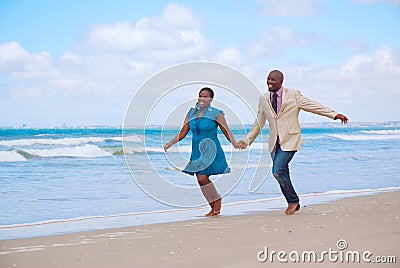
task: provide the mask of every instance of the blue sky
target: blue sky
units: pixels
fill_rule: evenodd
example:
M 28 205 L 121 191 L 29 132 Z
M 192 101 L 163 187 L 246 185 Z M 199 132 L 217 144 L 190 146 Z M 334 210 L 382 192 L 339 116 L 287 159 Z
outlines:
M 275 68 L 281 69 L 285 74 L 284 86 L 298 88 L 307 96 L 349 116 L 352 121 L 379 121 L 400 120 L 400 26 L 400 0 L 352 0 L 322 1 L 318 0 L 280 1 L 255 0 L 251 1 L 234 0 L 230 1 L 96 1 L 92 0 L 70 1 L 44 1 L 0 0 L 0 126 L 28 126 L 91 125 L 121 125 L 130 101 L 143 83 L 155 74 L 173 65 L 194 61 L 209 61 L 231 66 L 250 78 L 259 87 L 260 91 L 265 91 L 264 79 L 268 71 Z M 302 114 L 301 121 L 306 122 L 316 122 L 329 120 L 314 115 Z M 257 96 L 247 95 L 244 89 L 242 98 L 256 104 Z M 252 117 L 244 116 L 241 120 L 247 123 L 252 121 Z M 230 99 L 218 100 L 229 106 Z M 182 122 L 183 116 L 175 121 Z

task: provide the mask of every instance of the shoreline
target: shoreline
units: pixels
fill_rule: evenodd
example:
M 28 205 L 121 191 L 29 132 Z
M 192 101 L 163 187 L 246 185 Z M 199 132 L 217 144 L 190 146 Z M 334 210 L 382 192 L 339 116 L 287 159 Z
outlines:
M 400 190 L 388 192 L 343 198 L 335 201 L 319 204 L 303 206 L 299 212 L 292 216 L 283 215 L 283 209 L 264 212 L 255 212 L 248 207 L 249 214 L 241 215 L 226 215 L 208 218 L 201 217 L 197 219 L 137 226 L 125 227 L 30 238 L 0 240 L 0 264 L 4 267 L 174 267 L 201 267 L 205 266 L 220 267 L 259 267 L 264 265 L 281 266 L 288 264 L 278 261 L 277 252 L 288 253 L 283 259 L 293 263 L 288 254 L 292 252 L 291 258 L 295 258 L 294 252 L 315 251 L 318 255 L 322 252 L 331 250 L 344 253 L 349 252 L 371 253 L 366 260 L 376 261 L 376 257 L 385 257 L 386 261 L 400 262 L 400 250 L 397 245 L 400 240 Z M 328 265 L 334 263 L 326 256 L 321 263 L 295 263 L 300 267 L 307 267 L 324 263 Z M 382 267 L 382 263 L 367 263 L 372 267 Z M 345 267 L 355 266 L 355 263 L 339 263 Z M 347 245 L 346 249 L 339 249 L 339 241 Z M 396 263 L 386 263 L 383 267 L 396 267 Z M 360 266 L 367 262 L 361 258 Z M 267 258 L 265 262 L 259 261 Z
M 61 219 L 38 222 L 19 224 L 6 225 L 0 226 L 0 241 L 5 240 L 23 238 L 31 238 L 35 237 L 73 233 L 85 231 L 89 231 L 147 225 L 152 224 L 158 224 L 191 220 L 196 220 L 208 211 L 208 205 L 203 207 L 187 208 L 165 210 L 146 212 L 138 212 L 114 215 L 94 216 L 83 217 L 67 219 Z M 285 208 L 286 204 L 283 197 L 275 197 L 271 198 L 243 201 L 223 204 L 222 210 L 223 216 L 237 216 L 281 210 Z M 313 193 L 300 195 L 301 203 L 301 207 L 306 206 L 326 203 L 331 202 L 345 198 L 383 193 L 393 191 L 400 191 L 400 187 L 389 187 L 374 189 L 329 191 L 321 193 Z M 251 210 L 248 209 L 251 205 Z

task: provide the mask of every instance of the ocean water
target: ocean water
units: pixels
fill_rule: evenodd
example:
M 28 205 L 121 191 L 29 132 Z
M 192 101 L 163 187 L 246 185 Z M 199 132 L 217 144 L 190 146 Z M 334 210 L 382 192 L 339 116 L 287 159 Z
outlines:
M 0 239 L 37 236 L 103 228 L 118 227 L 175 220 L 191 219 L 202 215 L 207 209 L 194 177 L 180 172 L 190 155 L 191 142 L 189 135 L 167 153 L 163 153 L 163 144 L 175 135 L 179 129 L 156 128 L 123 130 L 111 127 L 98 127 L 96 128 L 0 129 Z M 336 124 L 305 125 L 302 129 L 304 145 L 291 162 L 291 172 L 293 183 L 304 204 L 324 202 L 349 195 L 400 189 L 399 169 L 400 165 L 400 122 L 376 124 L 354 124 L 347 126 Z M 232 171 L 230 174 L 214 177 L 217 187 L 224 194 L 222 214 L 227 215 L 272 209 L 283 209 L 285 204 L 277 183 L 269 172 L 270 160 L 263 142 L 269 131 L 265 129 L 250 148 L 242 151 L 234 150 L 221 133 L 220 139 Z M 232 131 L 237 139 L 243 138 L 248 130 L 234 127 Z M 180 187 L 179 191 L 169 190 L 155 178 L 174 186 Z M 191 198 L 187 199 L 181 191 L 189 188 Z

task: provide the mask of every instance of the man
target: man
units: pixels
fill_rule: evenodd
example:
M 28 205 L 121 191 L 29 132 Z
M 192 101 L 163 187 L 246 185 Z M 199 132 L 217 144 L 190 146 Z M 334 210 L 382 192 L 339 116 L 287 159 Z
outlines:
M 270 130 L 268 145 L 273 162 L 272 172 L 279 184 L 282 192 L 286 199 L 288 206 L 285 213 L 290 216 L 300 209 L 299 197 L 297 195 L 291 182 L 289 171 L 289 163 L 295 154 L 300 148 L 302 143 L 300 125 L 298 118 L 300 110 L 303 110 L 333 119 L 339 119 L 345 124 L 349 121 L 345 115 L 337 113 L 329 108 L 323 106 L 317 102 L 304 97 L 299 90 L 282 87 L 284 78 L 283 73 L 278 70 L 274 70 L 269 73 L 266 81 L 269 92 L 259 97 L 258 114 L 256 119 L 245 139 L 239 142 L 242 149 L 244 149 L 253 142 L 265 124 L 267 119 Z

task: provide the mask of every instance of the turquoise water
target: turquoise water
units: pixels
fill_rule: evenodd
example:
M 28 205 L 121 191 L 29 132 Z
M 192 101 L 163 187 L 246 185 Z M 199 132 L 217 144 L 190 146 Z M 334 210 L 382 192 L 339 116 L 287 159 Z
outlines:
M 166 205 L 161 198 L 154 198 L 143 192 L 131 175 L 139 176 L 142 181 L 151 180 L 157 174 L 170 183 L 181 186 L 197 188 L 195 178 L 180 172 L 190 154 L 190 136 L 187 137 L 165 155 L 161 145 L 177 133 L 177 129 L 130 129 L 123 133 L 130 146 L 125 148 L 126 160 L 123 153 L 122 130 L 118 128 L 70 128 L 48 129 L 3 129 L 0 133 L 0 240 L 20 236 L 34 236 L 39 234 L 26 232 L 13 235 L 14 231 L 24 226 L 46 223 L 72 222 L 78 219 L 117 218 L 123 215 L 135 215 L 142 218 L 141 224 L 145 224 L 147 215 L 161 211 L 182 211 L 182 206 Z M 292 180 L 299 195 L 336 193 L 400 187 L 399 169 L 400 163 L 400 124 L 371 124 L 344 126 L 334 125 L 317 125 L 303 127 L 303 147 L 295 156 L 291 164 Z M 268 153 L 263 149 L 261 137 L 257 139 L 250 149 L 243 151 L 233 150 L 224 137 L 220 134 L 220 139 L 232 170 L 231 177 L 239 182 L 224 196 L 224 205 L 261 200 L 272 200 L 282 197 L 277 184 L 272 176 L 267 173 L 270 165 Z M 242 129 L 234 129 L 233 132 L 237 139 L 243 138 L 247 130 Z M 91 228 L 76 223 L 72 229 L 65 228 L 66 232 Z M 183 197 L 171 191 L 170 195 L 179 203 Z M 153 164 L 154 170 L 146 169 L 144 165 L 147 161 Z M 132 161 L 134 170 L 129 170 L 125 161 Z M 118 224 L 105 223 L 98 228 L 107 228 Z M 264 182 L 257 174 L 267 175 Z M 201 206 L 193 209 L 201 215 Z M 257 188 L 248 188 L 252 183 L 256 183 Z M 268 156 L 260 160 L 260 155 Z M 195 198 L 203 198 L 200 194 Z

